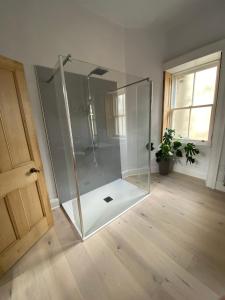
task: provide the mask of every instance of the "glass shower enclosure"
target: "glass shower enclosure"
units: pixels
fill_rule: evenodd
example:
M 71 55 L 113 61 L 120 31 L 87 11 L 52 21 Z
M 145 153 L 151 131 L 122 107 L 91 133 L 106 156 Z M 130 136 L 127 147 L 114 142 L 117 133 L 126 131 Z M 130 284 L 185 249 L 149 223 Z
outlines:
M 145 198 L 150 192 L 150 148 L 151 142 L 150 123 L 152 92 L 152 81 L 148 78 L 141 78 L 74 59 L 69 56 L 60 56 L 55 68 L 35 66 L 43 114 L 54 176 L 59 201 L 62 208 L 83 239 L 88 237 Z

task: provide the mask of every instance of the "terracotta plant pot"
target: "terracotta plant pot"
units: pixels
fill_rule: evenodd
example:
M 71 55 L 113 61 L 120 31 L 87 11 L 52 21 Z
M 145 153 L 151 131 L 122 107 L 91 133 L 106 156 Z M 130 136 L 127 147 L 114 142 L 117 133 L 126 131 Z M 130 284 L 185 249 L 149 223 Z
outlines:
M 171 159 L 167 159 L 169 160 L 162 160 L 158 163 L 159 165 L 159 173 L 162 175 L 168 175 L 172 170 L 173 164 L 173 160 Z

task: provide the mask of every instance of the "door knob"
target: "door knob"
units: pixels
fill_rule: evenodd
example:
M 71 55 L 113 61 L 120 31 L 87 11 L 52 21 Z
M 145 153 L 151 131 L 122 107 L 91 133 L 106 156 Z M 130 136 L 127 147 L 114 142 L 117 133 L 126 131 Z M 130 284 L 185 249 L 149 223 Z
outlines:
M 31 175 L 33 173 L 39 173 L 41 171 L 35 168 L 31 168 L 30 171 Z

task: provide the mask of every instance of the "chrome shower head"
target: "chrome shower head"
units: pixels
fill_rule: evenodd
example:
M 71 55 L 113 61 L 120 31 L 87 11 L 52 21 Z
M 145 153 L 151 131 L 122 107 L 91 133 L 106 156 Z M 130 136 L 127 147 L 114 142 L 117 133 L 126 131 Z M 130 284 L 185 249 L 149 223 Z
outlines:
M 96 68 L 89 73 L 88 77 L 91 75 L 97 75 L 101 76 L 108 72 L 108 70 L 98 67 Z

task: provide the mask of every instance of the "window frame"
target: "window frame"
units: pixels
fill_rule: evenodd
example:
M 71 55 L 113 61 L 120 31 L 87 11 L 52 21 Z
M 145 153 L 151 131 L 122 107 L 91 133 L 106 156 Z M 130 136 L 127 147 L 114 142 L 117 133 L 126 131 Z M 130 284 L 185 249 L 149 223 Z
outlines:
M 207 107 L 211 107 L 211 114 L 208 135 L 208 139 L 206 140 L 198 140 L 186 138 L 176 138 L 184 142 L 193 142 L 197 144 L 198 145 L 206 145 L 210 146 L 212 141 L 213 132 L 213 128 L 215 117 L 217 97 L 218 93 L 218 89 L 220 69 L 220 60 L 216 60 L 198 66 L 187 69 L 183 71 L 178 72 L 171 74 L 171 91 L 169 107 L 168 112 L 168 124 L 170 128 L 172 124 L 173 112 L 177 110 L 188 109 L 190 110 L 189 119 L 189 125 L 188 132 L 190 128 L 191 109 L 196 108 Z M 195 84 L 193 85 L 192 98 L 192 105 L 184 107 L 180 107 L 176 108 L 174 107 L 175 103 L 176 80 L 178 76 L 186 75 L 211 68 L 212 67 L 217 67 L 216 81 L 215 86 L 215 90 L 212 104 L 194 105 L 193 106 L 194 92 Z

